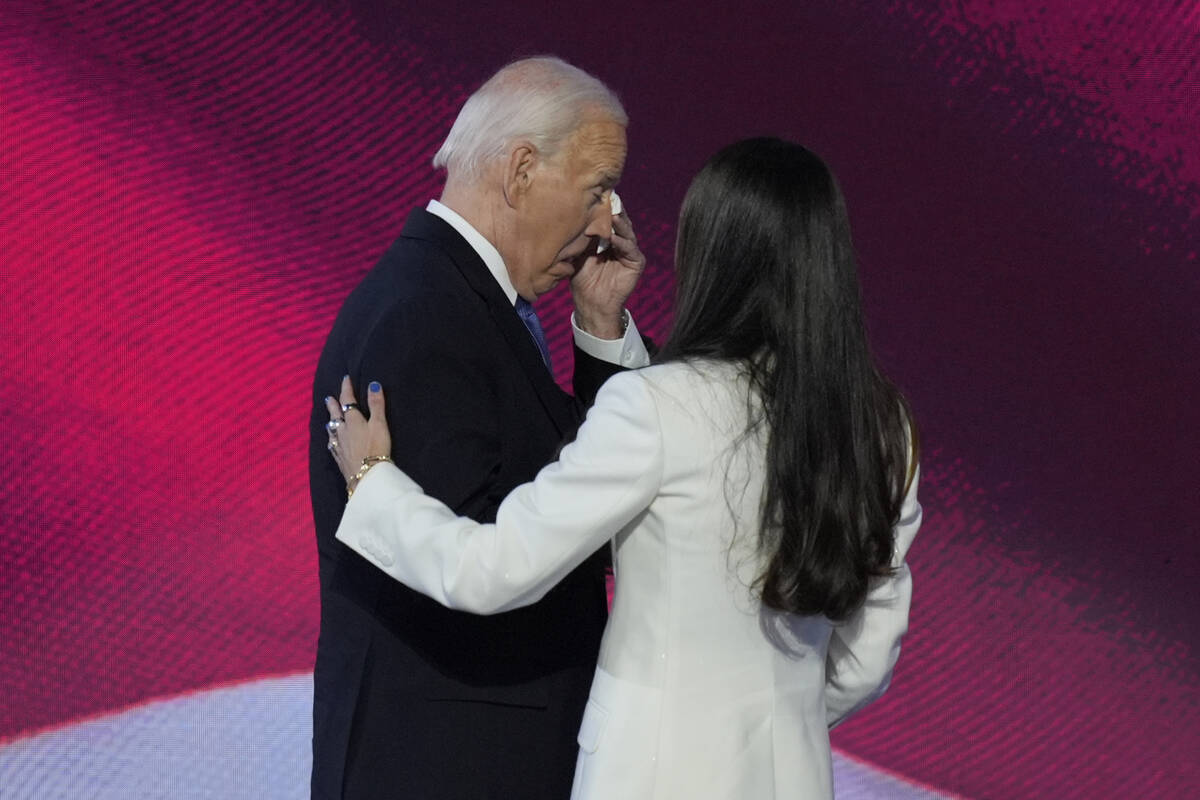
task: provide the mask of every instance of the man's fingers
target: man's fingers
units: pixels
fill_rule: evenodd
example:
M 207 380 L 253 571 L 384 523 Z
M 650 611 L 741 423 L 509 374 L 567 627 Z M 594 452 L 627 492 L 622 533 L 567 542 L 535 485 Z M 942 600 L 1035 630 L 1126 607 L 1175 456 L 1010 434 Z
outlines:
M 623 212 L 612 216 L 612 227 L 614 235 L 629 239 L 636 241 L 636 235 L 634 232 L 631 220 L 627 213 Z
M 622 262 L 631 262 L 624 265 L 641 270 L 645 260 L 637 245 L 636 238 L 627 238 L 619 234 L 614 234 L 611 240 L 613 255 Z

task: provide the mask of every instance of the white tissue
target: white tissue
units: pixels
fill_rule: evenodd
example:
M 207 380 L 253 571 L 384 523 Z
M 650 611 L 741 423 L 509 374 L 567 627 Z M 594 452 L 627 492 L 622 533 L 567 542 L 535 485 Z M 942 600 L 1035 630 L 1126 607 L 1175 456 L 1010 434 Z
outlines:
M 613 216 L 619 215 L 622 211 L 623 207 L 620 197 L 615 191 L 610 191 L 610 209 Z M 610 241 L 607 239 L 601 239 L 597 245 L 597 254 L 603 253 L 609 246 Z

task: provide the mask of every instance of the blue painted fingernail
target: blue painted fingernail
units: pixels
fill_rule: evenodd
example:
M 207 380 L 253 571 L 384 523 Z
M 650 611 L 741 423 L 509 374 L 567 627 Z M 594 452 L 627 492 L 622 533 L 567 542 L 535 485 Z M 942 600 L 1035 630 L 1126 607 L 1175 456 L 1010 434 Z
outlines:
M 368 387 L 370 392 L 376 393 L 381 391 L 381 386 L 377 381 L 372 381 Z
M 349 375 L 347 374 L 343 376 L 343 381 L 349 379 Z
M 325 403 L 328 403 L 332 401 L 332 396 L 326 395 L 324 399 Z

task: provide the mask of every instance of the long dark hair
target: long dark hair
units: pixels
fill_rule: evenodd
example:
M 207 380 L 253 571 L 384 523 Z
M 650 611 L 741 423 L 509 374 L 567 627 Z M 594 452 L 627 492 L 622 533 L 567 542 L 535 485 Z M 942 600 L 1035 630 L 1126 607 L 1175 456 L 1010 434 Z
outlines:
M 762 137 L 738 142 L 714 155 L 692 183 L 682 206 L 676 251 L 677 291 L 674 330 L 658 361 L 716 359 L 743 363 L 761 406 L 750 427 L 767 425 L 765 485 L 758 548 L 766 563 L 757 584 L 766 607 L 841 621 L 863 604 L 870 577 L 889 574 L 895 526 L 905 490 L 911 437 L 915 455 L 915 428 L 904 396 L 878 371 L 869 348 L 862 315 L 858 277 L 844 200 L 832 174 L 818 157 L 798 144 Z

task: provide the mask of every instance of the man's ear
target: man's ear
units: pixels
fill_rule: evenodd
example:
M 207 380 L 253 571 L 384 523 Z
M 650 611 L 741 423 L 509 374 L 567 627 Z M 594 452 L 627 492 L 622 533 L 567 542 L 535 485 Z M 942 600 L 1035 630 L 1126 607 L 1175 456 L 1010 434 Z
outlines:
M 531 142 L 518 141 L 510 151 L 504 178 L 504 192 L 506 201 L 509 206 L 514 208 L 521 204 L 529 190 L 534 178 L 533 174 L 538 162 L 538 152 Z

